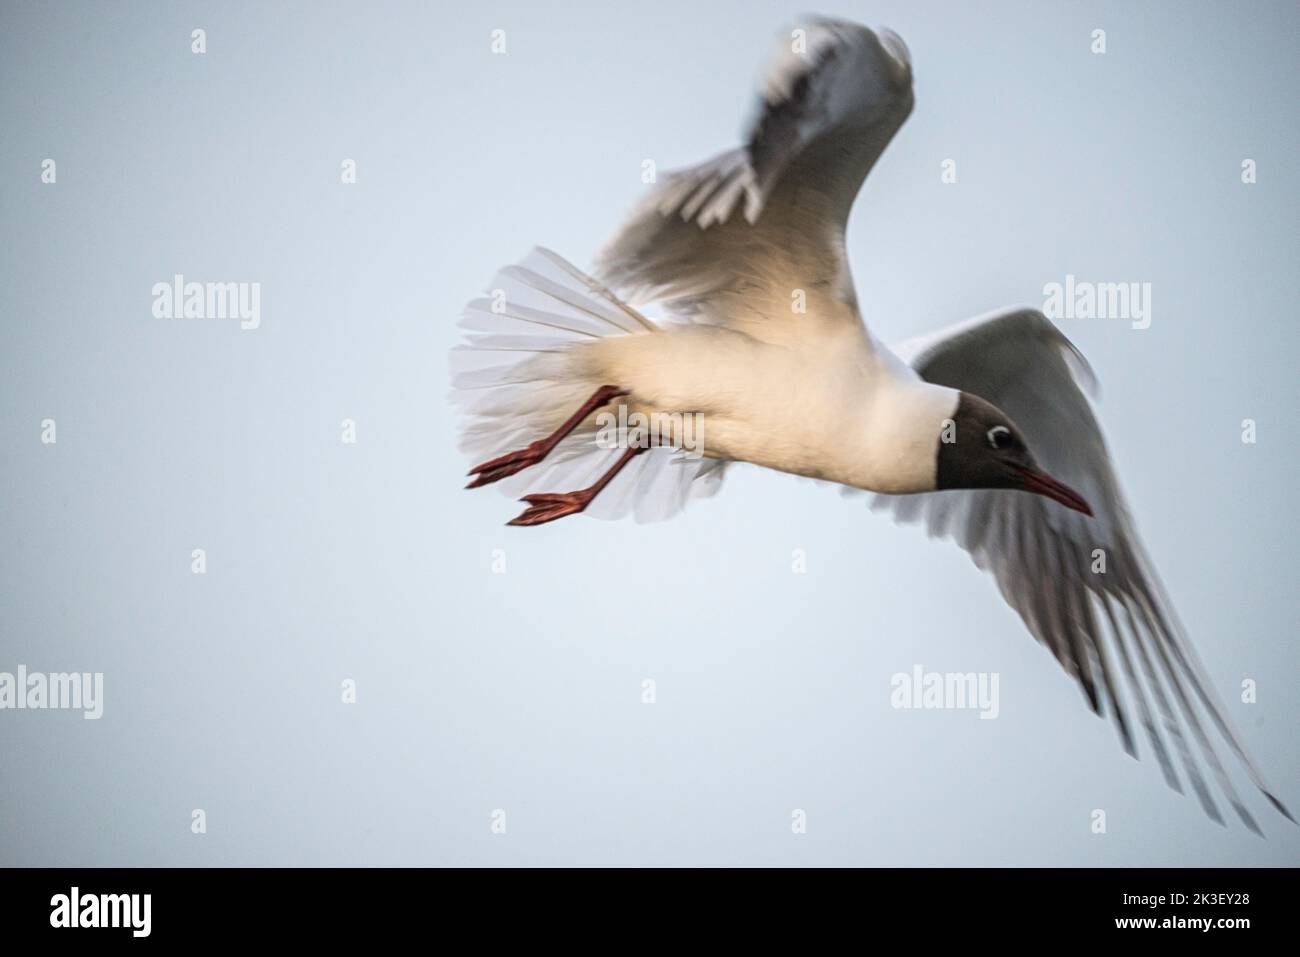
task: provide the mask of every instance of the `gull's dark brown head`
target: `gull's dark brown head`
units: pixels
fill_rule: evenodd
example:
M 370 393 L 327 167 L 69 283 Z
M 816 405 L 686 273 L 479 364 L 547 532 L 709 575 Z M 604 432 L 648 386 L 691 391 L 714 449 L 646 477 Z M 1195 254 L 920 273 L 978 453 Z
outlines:
M 958 406 L 950 422 L 944 422 L 938 443 L 936 477 L 936 489 L 1007 489 L 1027 491 L 1047 497 L 1067 507 L 1091 516 L 1092 512 L 1087 502 L 1070 487 L 1045 473 L 1037 464 L 1020 431 L 1007 415 L 990 403 L 972 394 L 961 392 Z

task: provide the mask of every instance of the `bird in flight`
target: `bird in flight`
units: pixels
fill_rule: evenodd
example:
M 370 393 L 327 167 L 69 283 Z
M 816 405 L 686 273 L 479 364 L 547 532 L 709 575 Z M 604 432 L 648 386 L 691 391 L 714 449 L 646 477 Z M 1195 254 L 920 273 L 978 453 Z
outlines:
M 1294 821 L 1249 760 L 1136 535 L 1086 392 L 1096 387 L 1084 357 L 1040 311 L 1024 307 L 997 311 L 890 349 L 863 323 L 845 252 L 846 221 L 860 185 L 913 108 L 911 55 L 897 34 L 821 18 L 786 36 L 765 75 L 745 145 L 661 178 L 597 257 L 591 276 L 544 248 L 496 274 L 488 296 L 470 302 L 461 319 L 465 340 L 452 355 L 454 398 L 466 417 L 460 447 L 476 461 L 469 488 L 499 483 L 528 505 L 509 525 L 534 526 L 579 513 L 657 521 L 718 490 L 730 462 L 743 462 L 877 493 L 872 506 L 951 538 L 994 577 L 1004 598 L 1080 687 L 1094 713 L 1110 712 L 1127 753 L 1137 755 L 1131 707 L 1170 786 L 1181 792 L 1179 764 L 1210 818 L 1224 821 L 1199 765 L 1203 763 L 1241 820 L 1257 834 L 1259 827 L 1234 788 L 1211 739 L 1217 732 L 1276 810 Z M 667 317 L 654 322 L 637 308 L 650 303 Z M 1095 549 L 1105 552 L 1105 573 L 1094 572 Z

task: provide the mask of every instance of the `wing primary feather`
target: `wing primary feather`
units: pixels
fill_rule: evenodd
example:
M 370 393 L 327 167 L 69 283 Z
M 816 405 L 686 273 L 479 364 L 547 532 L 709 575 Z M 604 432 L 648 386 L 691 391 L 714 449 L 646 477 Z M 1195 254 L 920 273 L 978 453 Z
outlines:
M 1132 695 L 1137 700 L 1140 718 L 1167 783 L 1174 790 L 1181 793 L 1182 788 L 1164 742 L 1156 728 L 1151 709 L 1114 614 L 1110 598 L 1104 593 L 1100 593 L 1097 600 L 1106 615 L 1112 640 L 1119 653 Z
M 1132 757 L 1137 758 L 1135 741 L 1127 719 L 1123 703 L 1117 691 L 1113 676 L 1113 669 L 1104 649 L 1104 636 L 1100 633 L 1088 590 L 1082 588 L 1072 592 L 1078 617 L 1085 635 L 1091 644 L 1101 673 L 1107 697 L 1111 704 L 1112 716 L 1125 751 Z M 1076 554 L 1076 574 L 1083 580 L 1078 558 Z
M 1077 629 L 1058 600 L 1047 606 L 1057 632 L 1063 634 L 1073 660 L 1075 675 L 1093 712 L 1099 716 L 1103 713 L 1092 672 L 1088 649 L 1084 645 Z M 1054 553 L 1056 575 L 1052 576 L 1058 587 L 1066 591 L 1066 605 L 1070 602 L 1069 592 L 1070 586 L 1067 581 L 1068 561 L 1060 537 L 1051 537 L 1045 545 Z M 1045 520 L 1040 526 L 1050 532 L 1050 527 Z M 1040 594 L 1046 590 L 1040 589 Z
M 1147 602 L 1171 649 L 1186 673 L 1201 704 L 1225 740 L 1241 762 L 1253 784 L 1283 816 L 1293 823 L 1298 823 L 1283 803 L 1276 797 L 1246 752 L 1220 704 L 1210 690 L 1204 667 L 1190 642 L 1185 641 L 1182 625 L 1167 598 L 1163 586 L 1155 576 L 1149 574 L 1145 557 L 1139 554 L 1135 576 L 1144 595 L 1154 595 L 1155 599 Z M 1167 617 L 1161 609 L 1170 609 Z
M 1127 639 L 1131 643 L 1141 665 L 1148 689 L 1156 701 L 1165 730 L 1173 741 L 1181 762 L 1194 785 L 1198 778 L 1198 773 L 1190 761 L 1190 754 L 1181 730 L 1164 690 L 1152 665 L 1144 643 L 1129 609 L 1125 596 L 1115 598 L 1123 615 L 1122 619 Z
M 1043 604 L 1044 598 L 1038 589 L 1030 588 L 1027 595 L 1027 601 L 1023 607 L 1028 614 L 1024 616 L 1032 634 L 1051 651 L 1063 668 L 1070 672 L 1070 665 L 1064 648 L 1057 634 L 1050 628 L 1050 620 L 1045 617 Z M 1024 558 L 1027 567 L 1039 568 L 1046 557 L 1039 554 L 1039 544 L 1034 533 L 1033 523 L 1028 521 L 1019 521 L 1020 553 Z
M 1203 808 L 1213 821 L 1222 825 L 1226 824 L 1197 766 L 1179 722 L 1153 666 L 1141 633 L 1141 625 L 1131 595 L 1123 595 L 1123 602 L 1126 621 L 1147 672 L 1149 684 L 1154 689 L 1168 728 L 1175 742 L 1185 770 Z M 1159 639 L 1151 635 L 1152 642 L 1158 645 Z M 1176 680 L 1168 678 L 1177 689 Z
M 1167 648 L 1169 641 L 1144 592 L 1138 592 L 1134 599 L 1152 638 L 1166 675 L 1191 730 L 1201 748 L 1205 761 L 1209 765 L 1226 797 L 1240 818 L 1251 831 L 1262 837 L 1262 833 L 1252 816 L 1242 803 L 1196 713 L 1194 705 L 1184 689 Z

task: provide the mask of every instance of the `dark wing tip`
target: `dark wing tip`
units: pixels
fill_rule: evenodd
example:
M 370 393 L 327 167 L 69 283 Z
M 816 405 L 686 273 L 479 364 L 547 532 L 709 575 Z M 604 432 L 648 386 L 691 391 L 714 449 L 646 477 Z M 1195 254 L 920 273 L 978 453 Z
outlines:
M 1264 837 L 1263 833 L 1254 818 L 1244 806 L 1238 801 L 1233 800 L 1232 804 L 1238 816 L 1249 830 L 1253 833 L 1262 838 Z
M 1135 741 L 1126 723 L 1121 715 L 1117 720 L 1120 728 L 1120 736 L 1125 753 L 1136 760 L 1139 759 L 1138 753 Z
M 1276 796 L 1266 791 L 1264 793 L 1266 797 L 1275 808 L 1278 811 L 1288 820 L 1297 825 L 1296 819 L 1282 802 Z
M 1080 675 L 1078 680 L 1093 713 L 1102 717 L 1102 711 L 1096 687 L 1092 679 Z

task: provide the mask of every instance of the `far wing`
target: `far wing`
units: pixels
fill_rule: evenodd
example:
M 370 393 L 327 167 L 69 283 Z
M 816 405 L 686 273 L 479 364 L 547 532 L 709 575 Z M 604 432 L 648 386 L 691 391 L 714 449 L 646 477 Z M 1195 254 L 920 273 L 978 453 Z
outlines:
M 1049 648 L 1067 672 L 1080 683 L 1094 712 L 1109 706 L 1127 751 L 1137 754 L 1119 688 L 1125 685 L 1170 786 L 1182 790 L 1164 742 L 1168 736 L 1204 808 L 1217 821 L 1223 821 L 1193 758 L 1184 725 L 1239 816 L 1253 831 L 1259 829 L 1235 792 L 1197 711 L 1203 713 L 1244 765 L 1254 783 L 1285 816 L 1292 817 L 1269 790 L 1239 742 L 1145 552 L 1127 510 L 1098 423 L 1077 380 L 1092 380 L 1085 361 L 1063 334 L 1037 310 L 1013 310 L 984 316 L 898 350 L 926 380 L 975 394 L 997 405 L 1017 423 L 1044 470 L 1079 490 L 1095 510 L 1092 519 L 1031 494 L 999 490 L 948 491 L 908 496 L 876 496 L 872 507 L 891 510 L 899 521 L 921 521 L 932 536 L 949 536 L 996 579 L 1002 594 L 1039 642 Z M 1095 548 L 1104 550 L 1105 572 L 1094 572 Z M 1151 701 L 1159 712 L 1163 735 L 1152 713 Z
M 844 254 L 844 230 L 859 186 L 912 108 L 911 66 L 906 48 L 896 35 L 840 21 L 816 19 L 786 35 L 764 78 L 757 115 L 745 145 L 696 166 L 667 174 L 596 259 L 595 275 L 633 304 L 655 302 L 700 321 L 738 326 L 768 341 L 798 336 L 819 321 L 860 323 L 850 272 Z M 807 311 L 792 308 L 797 289 L 803 292 Z

